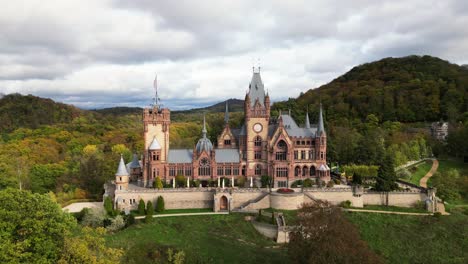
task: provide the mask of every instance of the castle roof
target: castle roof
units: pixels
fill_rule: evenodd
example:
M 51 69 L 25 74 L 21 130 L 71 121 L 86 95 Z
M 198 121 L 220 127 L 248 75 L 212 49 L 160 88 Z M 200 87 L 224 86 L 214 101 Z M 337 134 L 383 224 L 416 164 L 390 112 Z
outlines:
M 279 116 L 282 119 L 283 125 L 285 129 L 289 136 L 296 137 L 314 137 L 317 130 L 318 129 L 314 127 L 312 128 L 303 128 L 299 127 L 291 116 L 287 114 L 283 114 Z
M 321 135 L 321 133 L 325 134 L 325 132 L 323 120 L 322 108 L 322 104 L 320 102 L 319 118 L 317 133 L 317 135 Z
M 204 151 L 208 152 L 209 153 L 213 149 L 213 145 L 209 138 L 206 137 L 206 132 L 207 134 L 206 126 L 205 117 L 204 115 L 203 123 L 202 136 L 197 143 L 196 148 L 197 152 L 200 153 Z
M 156 138 L 157 137 L 154 137 L 152 142 L 149 148 L 149 150 L 157 150 L 161 149 L 161 145 L 160 144 Z
M 322 164 L 318 169 L 320 171 L 327 171 L 331 169 L 326 165 L 326 164 Z
M 218 163 L 236 163 L 240 162 L 239 150 L 237 149 L 215 149 L 215 155 L 217 164 Z
M 133 154 L 133 159 L 131 163 L 129 165 L 130 168 L 138 168 L 142 167 L 140 165 L 140 163 L 136 154 Z
M 121 156 L 121 157 L 117 171 L 115 175 L 116 176 L 128 176 L 129 174 L 126 168 L 122 155 Z
M 260 74 L 260 72 L 255 72 L 254 70 L 253 75 L 251 81 L 249 85 L 249 92 L 248 94 L 250 98 L 250 104 L 252 107 L 254 106 L 257 99 L 258 99 L 259 103 L 263 106 L 265 105 L 264 100 L 265 102 L 265 94 L 264 87 Z
M 193 150 L 191 149 L 170 149 L 168 152 L 168 163 L 190 163 L 192 162 Z

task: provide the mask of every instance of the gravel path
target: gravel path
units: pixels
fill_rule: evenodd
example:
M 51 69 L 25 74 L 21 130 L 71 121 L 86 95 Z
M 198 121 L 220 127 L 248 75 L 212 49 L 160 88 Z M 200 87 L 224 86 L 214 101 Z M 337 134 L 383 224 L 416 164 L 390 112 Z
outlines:
M 430 171 L 420 180 L 419 185 L 422 187 L 427 188 L 427 181 L 428 181 L 430 177 L 432 177 L 435 172 L 437 171 L 439 164 L 438 160 L 437 159 L 433 159 L 433 164 Z

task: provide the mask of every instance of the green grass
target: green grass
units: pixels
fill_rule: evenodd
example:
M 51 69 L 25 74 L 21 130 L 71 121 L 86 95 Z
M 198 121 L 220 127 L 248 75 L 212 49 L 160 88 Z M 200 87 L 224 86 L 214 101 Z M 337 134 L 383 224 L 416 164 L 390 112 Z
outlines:
M 460 175 L 460 177 L 468 177 L 468 163 L 463 163 L 462 161 L 454 160 L 439 160 L 439 166 L 437 172 L 443 173 L 449 171 L 447 170 L 455 169 L 459 171 Z M 458 189 L 459 187 L 459 192 L 462 196 L 461 198 L 456 200 L 450 201 L 450 204 L 446 204 L 446 208 L 449 212 L 452 208 L 459 207 L 464 207 L 468 206 L 468 197 L 463 192 L 463 188 L 465 187 L 461 185 L 457 185 Z M 428 185 L 429 186 L 433 187 L 432 178 L 429 178 Z
M 409 168 L 411 175 L 410 179 L 408 180 L 407 181 L 414 184 L 419 185 L 420 180 L 429 172 L 432 166 L 433 162 L 431 161 L 425 161 Z
M 388 206 L 378 205 L 365 205 L 364 208 L 351 207 L 351 209 L 358 209 L 371 210 L 386 211 L 405 212 L 424 213 L 428 213 L 428 211 L 423 208 L 407 207 Z
M 109 246 L 114 247 L 123 247 L 126 251 L 124 263 L 154 263 L 158 258 L 158 248 L 172 247 L 185 252 L 188 263 L 283 263 L 287 262 L 285 249 L 277 248 L 274 242 L 265 238 L 256 231 L 250 223 L 245 221 L 243 214 L 231 214 L 229 215 L 189 216 L 162 218 L 155 218 L 153 222 L 148 224 L 137 224 L 113 235 L 109 235 L 106 239 Z
M 160 214 L 169 214 L 188 213 L 194 213 L 209 212 L 213 212 L 213 209 L 209 208 L 196 208 L 192 209 L 167 209 L 160 213 L 155 211 L 154 213 L 155 215 Z M 138 212 L 137 210 L 132 210 L 132 213 L 136 216 L 141 216 Z M 144 216 L 145 214 L 141 215 Z
M 468 216 L 461 214 L 454 214 L 438 218 L 431 216 L 384 215 L 380 214 L 358 213 L 348 212 L 345 216 L 358 226 L 362 237 L 376 253 L 382 256 L 389 263 L 467 263 L 468 257 L 466 250 L 468 246 Z

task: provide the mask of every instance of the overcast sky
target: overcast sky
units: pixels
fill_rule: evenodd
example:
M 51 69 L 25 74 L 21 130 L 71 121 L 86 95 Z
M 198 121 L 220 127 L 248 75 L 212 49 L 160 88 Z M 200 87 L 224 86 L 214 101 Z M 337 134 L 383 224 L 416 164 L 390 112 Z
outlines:
M 464 0 L 346 1 L 304 1 L 222 0 L 204 1 L 113 0 L 4 1 L 0 5 L 0 93 L 18 93 L 47 97 L 84 108 L 98 108 L 116 106 L 145 106 L 150 104 L 153 96 L 153 79 L 157 72 L 161 102 L 173 109 L 181 109 L 210 104 L 230 98 L 244 98 L 251 77 L 253 61 L 259 59 L 264 83 L 274 101 L 298 96 L 300 92 L 325 84 L 357 65 L 387 57 L 399 57 L 413 54 L 437 56 L 458 64 L 468 63 L 468 1 Z

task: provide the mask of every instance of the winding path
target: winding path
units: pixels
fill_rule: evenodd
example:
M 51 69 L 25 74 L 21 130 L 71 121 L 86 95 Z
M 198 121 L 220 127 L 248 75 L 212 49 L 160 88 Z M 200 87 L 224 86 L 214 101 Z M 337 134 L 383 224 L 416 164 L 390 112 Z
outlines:
M 438 160 L 437 159 L 433 159 L 433 163 L 431 168 L 429 172 L 422 178 L 420 180 L 419 185 L 422 187 L 427 188 L 427 181 L 428 181 L 430 177 L 432 177 L 435 172 L 437 171 L 439 164 Z

